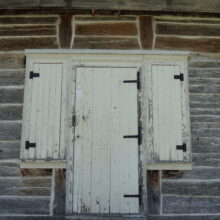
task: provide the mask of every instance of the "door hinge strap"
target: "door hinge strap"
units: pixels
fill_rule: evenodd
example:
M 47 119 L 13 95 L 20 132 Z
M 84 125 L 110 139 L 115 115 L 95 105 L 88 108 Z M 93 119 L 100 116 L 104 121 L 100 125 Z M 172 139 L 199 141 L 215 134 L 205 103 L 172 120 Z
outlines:
M 26 141 L 25 144 L 25 149 L 29 149 L 30 147 L 35 148 L 36 148 L 36 143 L 31 143 L 28 141 Z
M 141 194 L 142 190 L 140 185 L 139 187 L 139 194 L 126 194 L 125 193 L 124 198 L 138 198 L 139 200 L 139 205 L 143 204 L 142 203 L 142 192 Z
M 123 138 L 137 138 L 138 140 L 138 145 L 141 145 L 142 143 L 142 135 L 140 125 L 138 128 L 138 135 L 124 135 Z
M 137 88 L 139 91 L 141 87 L 140 82 L 140 73 L 138 70 L 137 75 L 137 79 L 135 80 L 124 80 L 123 83 L 137 83 Z
M 186 152 L 186 143 L 181 144 L 183 145 L 177 145 L 176 148 L 178 150 L 183 150 L 183 152 Z
M 39 73 L 35 73 L 32 71 L 30 71 L 30 73 L 29 78 L 32 79 L 35 77 L 39 77 L 41 75 Z
M 174 79 L 179 79 L 180 81 L 184 81 L 184 74 L 182 73 L 179 74 L 181 75 L 174 75 Z

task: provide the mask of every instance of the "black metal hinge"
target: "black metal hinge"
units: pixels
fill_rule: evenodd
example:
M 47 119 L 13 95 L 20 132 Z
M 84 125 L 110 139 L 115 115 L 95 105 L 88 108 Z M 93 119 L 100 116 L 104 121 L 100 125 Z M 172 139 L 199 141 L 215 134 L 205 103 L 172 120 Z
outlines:
M 183 152 L 186 152 L 186 143 L 181 144 L 183 145 L 177 145 L 176 148 L 178 150 L 183 150 Z
M 139 125 L 138 130 L 138 135 L 126 135 L 122 137 L 125 138 L 137 138 L 138 140 L 138 145 L 141 145 L 142 143 L 142 137 L 141 128 Z
M 140 73 L 138 70 L 137 75 L 137 79 L 135 80 L 124 80 L 123 83 L 137 83 L 137 88 L 139 91 L 141 87 L 140 82 Z
M 184 74 L 182 73 L 179 74 L 181 75 L 174 75 L 174 79 L 179 79 L 180 81 L 184 81 Z
M 30 71 L 30 73 L 29 78 L 32 79 L 35 77 L 39 77 L 41 75 L 39 73 L 35 73 L 32 71 Z
M 25 149 L 29 149 L 30 147 L 35 148 L 36 148 L 36 143 L 31 143 L 28 141 L 26 141 L 25 144 Z
M 139 200 L 139 205 L 143 204 L 142 203 L 142 188 L 140 184 L 139 186 L 139 194 L 126 194 L 125 193 L 124 198 L 138 198 Z

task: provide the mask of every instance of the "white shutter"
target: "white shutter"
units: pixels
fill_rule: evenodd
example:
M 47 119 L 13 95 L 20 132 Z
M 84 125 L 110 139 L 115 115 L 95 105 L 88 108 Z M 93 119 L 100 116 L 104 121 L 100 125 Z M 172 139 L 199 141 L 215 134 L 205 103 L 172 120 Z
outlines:
M 137 72 L 137 68 L 129 68 L 77 67 L 76 86 L 76 109 L 75 113 L 76 119 L 74 152 L 74 176 L 73 195 L 73 211 L 79 213 L 138 213 L 139 209 L 138 198 L 125 198 L 124 194 L 138 194 L 138 141 L 134 138 L 123 138 L 124 135 L 137 135 L 138 131 L 137 100 L 137 83 L 123 83 L 124 80 L 136 80 Z
M 186 162 L 190 162 L 190 142 L 189 127 L 187 111 L 187 98 L 188 94 L 187 87 L 187 83 L 188 79 L 185 67 L 182 62 L 148 62 L 148 80 L 147 84 L 148 90 L 148 122 L 147 126 L 148 130 L 147 135 L 148 142 L 147 143 L 149 151 L 148 154 L 148 163 Z M 183 75 L 183 80 L 180 79 Z
M 65 155 L 64 142 L 64 138 L 61 133 L 62 126 L 64 126 L 63 122 L 65 117 L 63 112 L 64 108 L 63 102 L 65 93 L 65 89 L 63 85 L 65 77 L 64 71 L 65 67 L 64 63 L 60 62 L 55 63 L 45 62 L 36 62 L 31 62 L 26 74 L 23 118 L 22 137 L 22 150 L 21 159 L 44 159 L 48 160 L 53 159 L 63 159 Z M 35 75 L 32 79 L 30 76 L 30 72 L 39 74 L 39 76 Z

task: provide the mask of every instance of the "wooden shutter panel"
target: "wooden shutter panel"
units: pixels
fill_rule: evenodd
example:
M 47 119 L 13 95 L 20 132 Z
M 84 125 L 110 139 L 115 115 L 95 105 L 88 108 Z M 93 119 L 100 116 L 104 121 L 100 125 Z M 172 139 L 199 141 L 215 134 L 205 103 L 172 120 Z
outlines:
M 187 89 L 187 80 L 188 80 L 184 65 L 180 62 L 150 62 L 148 69 L 148 78 L 149 96 L 148 102 L 149 106 L 148 131 L 148 140 L 149 156 L 148 154 L 149 163 L 186 162 L 190 162 L 190 132 L 188 116 L 187 101 L 188 92 Z
M 21 159 L 64 159 L 63 139 L 61 132 L 64 117 L 63 116 L 63 108 L 62 104 L 63 100 L 62 96 L 64 92 L 63 84 L 64 76 L 64 63 L 45 63 L 31 62 L 26 74 L 25 91 L 22 134 L 22 150 Z

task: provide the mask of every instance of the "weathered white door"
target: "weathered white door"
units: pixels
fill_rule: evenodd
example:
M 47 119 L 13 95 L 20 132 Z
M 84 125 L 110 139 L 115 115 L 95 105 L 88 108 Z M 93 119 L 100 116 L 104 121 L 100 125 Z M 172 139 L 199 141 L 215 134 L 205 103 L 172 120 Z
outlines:
M 73 212 L 80 213 L 139 213 L 139 201 L 137 197 L 124 197 L 124 195 L 135 195 L 139 194 L 138 175 L 138 142 L 136 138 L 124 138 L 125 135 L 137 135 L 138 131 L 137 98 L 137 83 L 124 83 L 125 80 L 136 80 L 137 76 L 137 68 L 131 68 L 77 67 L 76 73 L 75 131 L 74 158 L 74 173 L 73 196 Z

